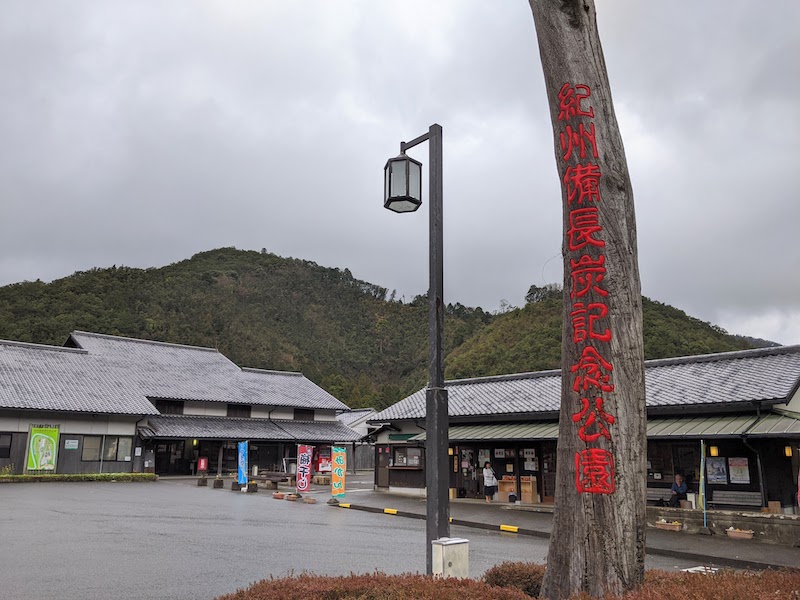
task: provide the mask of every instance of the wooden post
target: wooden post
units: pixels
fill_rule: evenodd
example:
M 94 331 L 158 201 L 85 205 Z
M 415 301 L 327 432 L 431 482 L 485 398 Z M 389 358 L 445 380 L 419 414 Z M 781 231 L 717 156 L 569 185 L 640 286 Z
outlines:
M 225 446 L 225 441 L 221 439 L 220 446 L 218 455 L 217 470 L 217 476 L 220 477 L 222 476 L 223 454 L 224 444 Z
M 644 575 L 646 482 L 646 429 L 641 300 L 633 194 L 597 29 L 594 0 L 529 0 L 537 33 L 554 134 L 556 161 L 563 199 L 564 304 L 562 346 L 562 396 L 558 443 L 554 524 L 542 592 L 543 598 L 560 599 L 583 591 L 598 597 L 608 592 L 617 594 L 640 585 Z

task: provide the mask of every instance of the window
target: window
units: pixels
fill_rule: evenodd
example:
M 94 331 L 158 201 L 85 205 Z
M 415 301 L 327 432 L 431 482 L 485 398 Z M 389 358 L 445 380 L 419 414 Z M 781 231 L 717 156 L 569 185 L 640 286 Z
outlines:
M 116 437 L 107 436 L 105 440 L 103 457 L 104 461 L 115 461 L 117 456 L 118 438 Z
M 392 466 L 409 467 L 421 467 L 422 454 L 423 448 L 407 447 L 395 448 L 394 462 Z
M 231 417 L 250 418 L 251 414 L 251 405 L 229 404 L 227 406 L 227 416 Z
M 117 461 L 122 461 L 131 460 L 132 452 L 132 438 L 128 437 L 120 437 L 119 439 L 117 451 Z
M 0 458 L 9 458 L 10 454 L 11 442 L 12 438 L 11 434 L 0 434 Z
M 102 456 L 102 461 L 118 462 L 122 462 L 131 457 L 132 451 L 132 437 L 105 436 L 84 436 L 81 461 L 100 461 Z
M 151 401 L 159 412 L 163 415 L 180 415 L 184 414 L 184 402 L 179 400 L 156 399 Z
M 100 452 L 102 437 L 100 436 L 84 436 L 81 460 L 84 461 L 100 461 Z
M 309 421 L 314 421 L 314 409 L 304 409 L 294 408 L 294 420 Z

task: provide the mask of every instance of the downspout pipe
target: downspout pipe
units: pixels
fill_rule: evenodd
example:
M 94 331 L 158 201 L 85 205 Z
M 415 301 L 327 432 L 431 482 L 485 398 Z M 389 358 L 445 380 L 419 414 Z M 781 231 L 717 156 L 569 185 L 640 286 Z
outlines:
M 763 468 L 760 452 L 748 443 L 747 435 L 746 434 L 742 436 L 743 444 L 756 455 L 761 497 L 761 506 L 763 507 L 767 505 Z M 756 424 L 760 421 L 761 417 L 760 408 L 760 403 L 756 403 L 757 417 Z
M 764 478 L 762 462 L 761 457 L 759 451 L 750 445 L 746 437 L 743 437 L 742 440 L 745 446 L 752 451 L 756 455 L 760 489 L 761 497 L 761 503 L 762 507 L 766 506 L 766 493 L 764 485 Z

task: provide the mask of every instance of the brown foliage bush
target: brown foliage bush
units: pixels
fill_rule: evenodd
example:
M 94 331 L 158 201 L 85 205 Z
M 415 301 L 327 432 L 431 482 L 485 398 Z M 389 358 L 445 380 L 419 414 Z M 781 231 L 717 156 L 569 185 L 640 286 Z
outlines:
M 646 572 L 644 585 L 638 590 L 629 593 L 624 596 L 624 600 L 670 600 L 676 598 L 683 600 L 779 600 L 800 600 L 800 570 L 768 570 L 760 572 L 744 572 L 724 571 L 711 575 L 693 573 L 654 571 Z
M 435 579 L 420 575 L 406 575 L 392 576 L 379 573 L 341 577 L 327 577 L 304 574 L 299 576 L 261 581 L 248 588 L 218 598 L 218 600 L 501 600 L 522 600 L 538 596 L 545 568 L 541 565 L 508 561 L 487 571 L 482 582 L 469 579 Z M 741 572 L 725 571 L 712 575 L 678 572 L 648 571 L 642 588 L 622 596 L 623 600 L 800 600 L 800 570 L 771 570 L 760 572 Z M 589 596 L 581 595 L 575 600 L 589 600 Z M 607 600 L 620 600 L 608 596 Z
M 545 566 L 532 563 L 518 562 L 505 562 L 489 569 L 484 575 L 483 580 L 490 585 L 501 587 L 512 587 L 520 590 L 532 597 L 538 597 L 545 571 Z
M 405 575 L 393 576 L 377 573 L 368 575 L 352 575 L 341 577 L 326 577 L 303 574 L 295 577 L 265 580 L 254 584 L 250 587 L 218 598 L 217 600 L 440 600 L 528 600 L 528 596 L 518 589 L 494 587 L 484 582 L 468 579 L 435 579 L 421 575 Z

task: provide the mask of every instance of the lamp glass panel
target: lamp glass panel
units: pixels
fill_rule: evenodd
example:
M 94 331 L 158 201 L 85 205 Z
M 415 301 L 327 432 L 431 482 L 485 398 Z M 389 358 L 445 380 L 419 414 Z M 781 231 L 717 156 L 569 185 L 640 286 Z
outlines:
M 418 209 L 418 205 L 414 203 L 407 200 L 396 200 L 391 202 L 389 207 L 392 211 L 400 213 L 403 212 L 412 212 Z
M 384 203 L 388 199 L 389 195 L 389 187 L 390 173 L 390 169 L 387 167 L 384 174 Z
M 719 450 L 717 446 L 710 446 L 709 448 L 710 452 L 710 456 L 715 457 L 719 456 Z
M 413 162 L 409 162 L 409 184 L 408 188 L 409 196 L 417 199 L 421 199 L 421 166 Z
M 791 458 L 792 456 L 792 447 L 787 445 L 784 449 L 785 455 L 787 457 Z
M 390 183 L 391 181 L 390 197 L 403 197 L 407 195 L 407 188 L 406 169 L 407 161 L 403 160 L 391 161 L 391 176 Z

